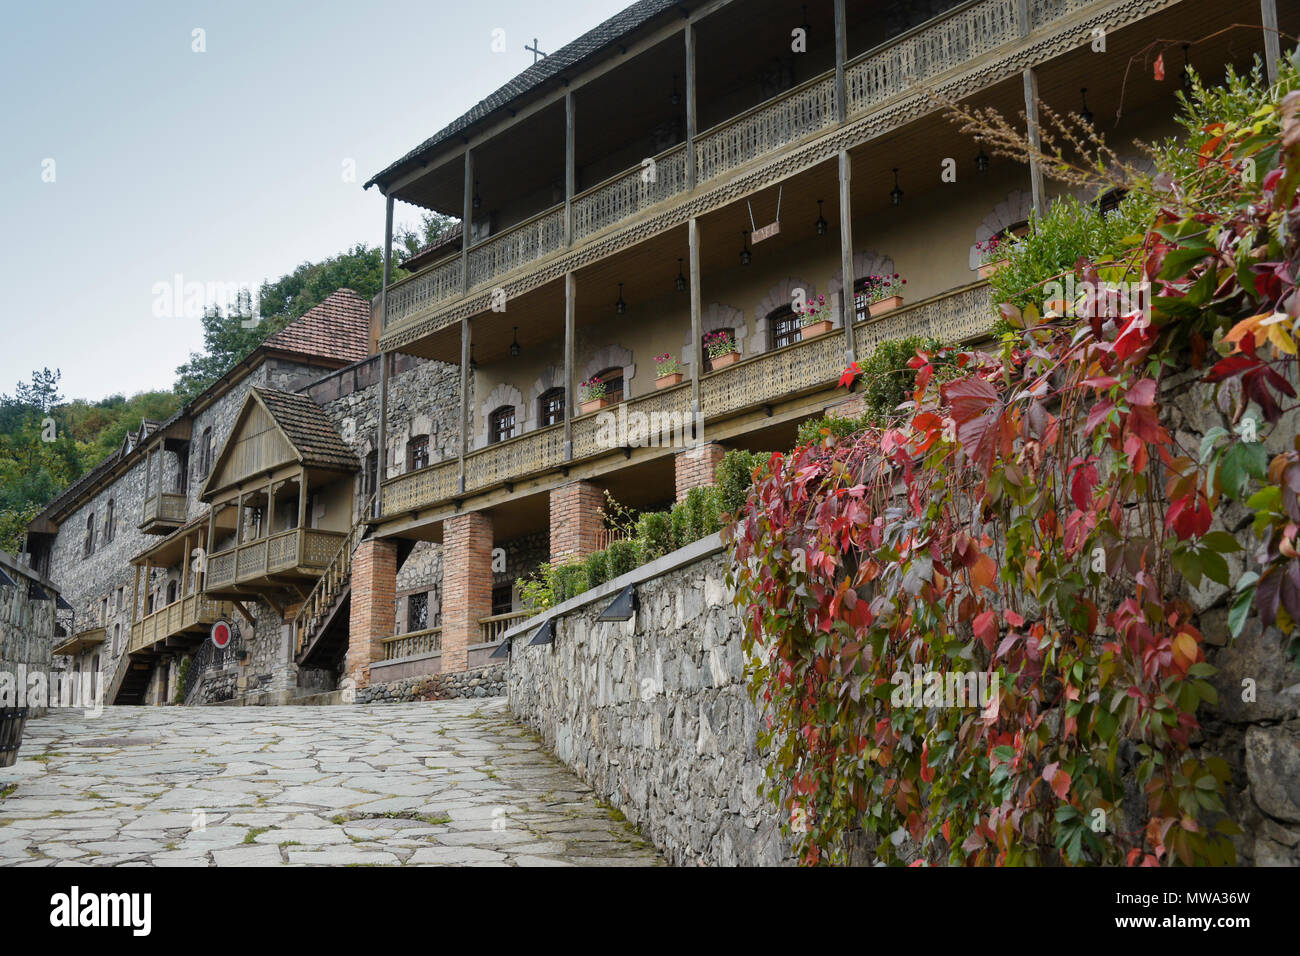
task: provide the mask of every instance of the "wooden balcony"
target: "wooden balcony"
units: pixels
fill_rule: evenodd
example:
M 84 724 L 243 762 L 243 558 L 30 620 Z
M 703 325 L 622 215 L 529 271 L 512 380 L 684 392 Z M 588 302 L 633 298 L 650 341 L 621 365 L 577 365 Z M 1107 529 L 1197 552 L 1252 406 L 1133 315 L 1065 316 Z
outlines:
M 184 523 L 187 512 L 187 496 L 182 493 L 165 493 L 156 493 L 145 499 L 142 517 L 138 527 L 142 532 L 150 534 L 167 534 L 177 529 Z
M 747 191 L 827 159 L 841 144 L 819 146 L 853 126 L 854 145 L 936 109 L 927 98 L 929 88 L 960 97 L 973 86 L 985 87 L 1020 73 L 1026 59 L 1035 62 L 1093 21 L 1113 28 L 1139 20 L 1162 6 L 1158 0 L 1144 6 L 1098 0 L 968 0 L 924 24 L 848 60 L 845 66 L 845 121 L 841 121 L 832 69 L 698 134 L 693 141 L 695 189 L 688 189 L 687 148 L 681 144 L 653 158 L 652 175 L 640 164 L 572 197 L 570 222 L 564 220 L 565 204 L 553 205 L 521 223 L 469 247 L 469 288 L 463 287 L 459 256 L 390 286 L 386 297 L 383 348 L 393 348 L 448 326 L 469 308 L 464 301 L 498 285 L 505 287 L 544 268 L 550 277 L 590 260 L 590 253 L 577 250 L 628 227 L 643 230 L 648 211 L 655 210 L 653 232 L 663 231 L 730 200 L 724 183 L 743 174 Z
M 298 528 L 260 538 L 208 556 L 204 586 L 207 593 L 240 586 L 278 586 L 277 578 L 315 578 L 320 576 L 334 557 L 346 536 L 343 532 Z
M 565 467 L 574 462 L 594 459 L 619 451 L 602 432 L 600 412 L 576 417 L 572 423 L 572 457 L 564 457 L 563 424 L 536 429 L 515 438 L 474 451 L 465 457 L 465 492 L 458 490 L 458 460 L 450 459 L 385 481 L 381 489 L 381 515 L 391 517 L 444 504 L 472 493 Z M 834 390 L 845 366 L 844 331 L 838 330 L 755 356 L 703 376 L 701 383 L 702 412 L 705 426 L 806 393 Z M 953 343 L 974 340 L 987 333 L 994 320 L 986 282 L 977 282 L 855 324 L 855 350 L 864 357 L 880 342 L 913 334 L 928 335 Z M 630 422 L 636 413 L 644 413 L 650 430 L 645 445 L 668 444 L 663 439 L 680 427 L 691 428 L 691 385 L 687 382 L 624 402 Z M 604 410 L 618 414 L 621 410 L 616 406 Z
M 132 653 L 143 651 L 168 638 L 174 638 L 187 634 L 201 635 L 205 627 L 219 620 L 230 618 L 234 611 L 230 602 L 210 599 L 201 594 L 192 594 L 147 615 L 133 624 L 127 652 Z

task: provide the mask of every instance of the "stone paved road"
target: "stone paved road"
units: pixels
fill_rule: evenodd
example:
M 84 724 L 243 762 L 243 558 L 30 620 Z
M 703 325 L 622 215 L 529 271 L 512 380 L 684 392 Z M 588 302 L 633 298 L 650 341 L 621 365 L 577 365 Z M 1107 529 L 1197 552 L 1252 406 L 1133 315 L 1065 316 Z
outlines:
M 28 723 L 18 763 L 0 772 L 0 821 L 0 865 L 76 865 L 231 866 L 262 865 L 657 865 L 664 861 L 628 827 L 595 803 L 590 790 L 509 717 L 502 699 L 387 705 L 315 707 L 107 708 L 97 719 L 66 709 Z

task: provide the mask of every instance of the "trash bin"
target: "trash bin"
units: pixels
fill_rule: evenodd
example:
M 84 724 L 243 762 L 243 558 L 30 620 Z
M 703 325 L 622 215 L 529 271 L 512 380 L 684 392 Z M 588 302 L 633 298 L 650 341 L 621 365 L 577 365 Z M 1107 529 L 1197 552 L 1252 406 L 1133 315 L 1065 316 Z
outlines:
M 12 766 L 16 761 L 28 712 L 27 707 L 0 707 L 0 768 Z

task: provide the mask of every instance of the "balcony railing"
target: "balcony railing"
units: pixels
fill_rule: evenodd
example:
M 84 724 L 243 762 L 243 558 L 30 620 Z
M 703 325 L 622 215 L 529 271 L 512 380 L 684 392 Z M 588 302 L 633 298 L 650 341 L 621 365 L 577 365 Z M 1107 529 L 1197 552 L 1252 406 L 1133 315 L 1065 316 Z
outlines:
M 233 606 L 228 602 L 209 599 L 199 593 L 185 597 L 147 615 L 133 624 L 127 652 L 135 652 L 165 639 L 229 617 L 233 612 Z
M 680 436 L 693 437 L 698 423 L 691 421 L 691 388 L 689 382 L 626 401 L 623 408 L 617 406 L 575 418 L 572 423 L 573 457 L 563 458 L 563 425 L 548 426 L 466 455 L 466 494 L 561 467 L 573 461 L 595 458 L 625 446 L 680 446 Z M 842 329 L 752 357 L 704 376 L 701 381 L 702 416 L 707 423 L 805 393 L 834 387 L 844 369 L 845 344 Z M 977 282 L 855 324 L 855 347 L 859 357 L 867 355 L 880 341 L 912 334 L 931 335 L 945 342 L 969 341 L 987 332 L 994 319 L 986 283 Z M 383 515 L 391 516 L 446 503 L 458 494 L 458 461 L 450 460 L 385 481 L 381 490 Z
M 384 660 L 392 660 L 432 653 L 441 650 L 441 626 L 381 639 L 384 653 Z
M 486 617 L 479 619 L 480 637 L 480 643 L 496 643 L 513 624 L 530 616 L 530 612 L 524 611 L 516 611 Z
M 680 145 L 648 160 L 643 165 L 621 173 L 577 195 L 573 200 L 574 240 L 578 241 L 637 214 L 686 190 L 685 145 Z
M 163 531 L 169 531 L 184 523 L 187 511 L 187 496 L 182 493 L 164 493 L 155 494 L 145 499 L 139 529 L 146 532 L 152 529 Z
M 469 255 L 469 283 L 471 288 L 559 250 L 565 246 L 564 209 L 562 205 L 546 211 L 471 248 Z
M 319 574 L 329 563 L 345 537 L 345 533 L 313 529 L 292 529 L 209 555 L 204 589 L 210 590 L 260 579 L 274 573 L 298 571 L 308 574 Z

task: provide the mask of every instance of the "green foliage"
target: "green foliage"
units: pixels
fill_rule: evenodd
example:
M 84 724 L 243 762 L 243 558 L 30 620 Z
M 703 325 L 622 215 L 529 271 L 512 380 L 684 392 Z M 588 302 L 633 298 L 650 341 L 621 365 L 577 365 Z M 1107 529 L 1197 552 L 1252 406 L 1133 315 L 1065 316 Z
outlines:
M 730 449 L 725 453 L 717 471 L 717 476 L 719 495 L 719 506 L 722 512 L 735 517 L 743 512 L 750 487 L 753 483 L 755 470 L 765 468 L 771 453 L 751 452 L 740 449 Z
M 605 582 L 611 577 L 608 558 L 606 551 L 597 551 L 588 555 L 584 562 L 587 588 L 595 587 Z
M 911 399 L 915 387 L 917 370 L 909 366 L 919 352 L 934 353 L 942 347 L 936 338 L 913 335 L 898 339 L 881 341 L 860 364 L 862 371 L 862 396 L 866 409 L 863 417 L 874 424 L 883 426 L 899 418 L 901 413 L 896 410 L 897 406 Z M 937 373 L 951 364 L 936 360 L 934 364 Z
M 614 579 L 637 568 L 644 562 L 645 550 L 641 542 L 634 538 L 616 540 L 610 543 L 606 551 L 608 572 L 608 579 Z
M 721 498 L 721 490 L 713 485 L 691 488 L 684 499 L 673 506 L 670 517 L 675 543 L 678 548 L 720 530 L 723 524 Z
M 652 561 L 674 550 L 673 526 L 668 512 L 645 512 L 637 518 L 635 534 L 641 545 L 645 561 Z
M 587 568 L 584 562 L 571 562 L 555 567 L 554 590 L 556 603 L 562 603 L 589 589 L 590 585 L 587 575 Z
M 188 655 L 182 659 L 177 671 L 176 686 L 173 703 L 179 705 L 184 704 L 185 698 L 185 689 L 186 683 L 192 662 L 192 655 Z
M 847 437 L 873 425 L 871 417 L 865 414 L 860 416 L 841 416 L 830 412 L 820 417 L 807 420 L 800 424 L 796 438 L 796 446 L 814 444 L 824 441 L 828 438 L 834 440 Z

